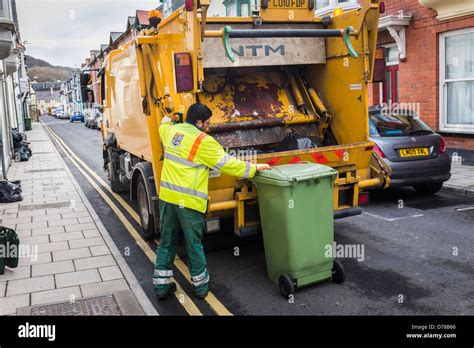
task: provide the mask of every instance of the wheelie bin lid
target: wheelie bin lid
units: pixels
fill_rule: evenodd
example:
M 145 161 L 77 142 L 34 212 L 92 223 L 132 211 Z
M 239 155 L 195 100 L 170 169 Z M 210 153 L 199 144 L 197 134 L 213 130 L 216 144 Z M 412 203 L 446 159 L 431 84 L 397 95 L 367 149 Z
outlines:
M 315 179 L 328 177 L 331 176 L 333 181 L 337 174 L 337 171 L 330 167 L 314 163 L 299 163 L 297 164 L 290 164 L 275 166 L 270 170 L 258 172 L 251 180 L 256 183 L 262 183 L 280 186 L 289 186 L 299 182 Z

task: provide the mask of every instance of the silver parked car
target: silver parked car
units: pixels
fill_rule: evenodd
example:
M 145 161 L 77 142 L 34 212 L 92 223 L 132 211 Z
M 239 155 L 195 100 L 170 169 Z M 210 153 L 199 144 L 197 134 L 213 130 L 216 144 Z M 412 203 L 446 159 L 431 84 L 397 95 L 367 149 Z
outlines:
M 97 130 L 101 131 L 102 127 L 102 116 L 101 113 L 97 119 Z
M 84 113 L 86 117 L 85 126 L 89 128 L 95 129 L 98 128 L 98 121 L 101 114 L 100 115 L 100 110 L 98 107 L 94 107 L 94 108 L 89 109 Z
M 69 114 L 65 111 L 59 110 L 61 111 L 57 111 L 56 116 L 59 119 L 68 119 L 70 118 Z
M 450 156 L 445 150 L 446 146 L 444 139 L 427 125 L 413 112 L 406 110 L 399 110 L 395 112 L 387 111 L 379 107 L 370 107 L 369 112 L 369 128 L 371 140 L 375 142 L 374 151 L 378 153 L 392 169 L 390 187 L 413 186 L 416 191 L 425 194 L 434 194 L 442 188 L 443 182 L 450 179 L 451 161 Z

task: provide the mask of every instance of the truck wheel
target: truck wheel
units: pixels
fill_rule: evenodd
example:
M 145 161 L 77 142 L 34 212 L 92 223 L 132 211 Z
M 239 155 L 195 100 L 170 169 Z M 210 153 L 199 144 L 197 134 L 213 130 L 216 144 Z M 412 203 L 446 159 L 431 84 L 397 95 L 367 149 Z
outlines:
M 144 238 L 148 240 L 153 238 L 155 234 L 154 227 L 154 218 L 153 214 L 150 214 L 149 199 L 148 201 L 149 196 L 147 191 L 143 177 L 140 175 L 138 179 L 137 186 L 137 197 L 138 209 L 140 217 L 142 229 L 142 234 Z
M 279 277 L 279 285 L 280 291 L 283 297 L 287 298 L 295 292 L 295 285 L 293 280 L 288 274 L 284 274 Z
M 116 167 L 116 164 L 118 164 L 118 155 L 111 150 L 109 148 L 108 155 L 108 161 L 107 170 L 110 186 L 113 192 L 119 193 L 127 190 L 127 187 L 123 185 L 120 181 L 118 177 L 118 171 Z
M 332 272 L 332 279 L 335 283 L 340 284 L 342 284 L 345 280 L 345 271 L 341 262 L 337 260 L 334 260 Z

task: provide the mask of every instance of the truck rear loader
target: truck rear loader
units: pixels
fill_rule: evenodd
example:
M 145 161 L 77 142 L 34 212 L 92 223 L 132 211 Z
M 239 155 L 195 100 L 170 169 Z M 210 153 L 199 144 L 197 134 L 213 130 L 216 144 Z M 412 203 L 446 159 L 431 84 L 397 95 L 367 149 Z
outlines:
M 158 131 L 162 117 L 167 116 L 184 121 L 187 108 L 196 101 L 206 104 L 214 113 L 207 131 L 231 154 L 241 158 L 274 165 L 297 163 L 319 163 L 335 168 L 338 174 L 333 187 L 334 214 L 336 218 L 360 214 L 359 196 L 364 188 L 388 186 L 388 169 L 373 150 L 374 145 L 369 139 L 367 85 L 372 79 L 378 29 L 379 9 L 378 0 L 364 0 L 358 10 L 336 11 L 333 16 L 315 17 L 314 0 L 303 0 L 294 2 L 259 0 L 250 17 L 207 17 L 209 0 L 190 0 L 155 27 L 142 30 L 133 40 L 110 53 L 104 66 L 102 77 L 104 90 L 103 111 L 104 165 L 114 192 L 129 191 L 132 199 L 136 198 L 144 236 L 148 238 L 159 230 L 158 192 L 163 161 L 163 150 Z M 210 171 L 209 200 L 206 215 L 206 231 L 219 231 L 221 219 L 233 219 L 234 233 L 240 237 L 258 233 L 260 227 L 256 187 L 248 180 L 231 177 Z

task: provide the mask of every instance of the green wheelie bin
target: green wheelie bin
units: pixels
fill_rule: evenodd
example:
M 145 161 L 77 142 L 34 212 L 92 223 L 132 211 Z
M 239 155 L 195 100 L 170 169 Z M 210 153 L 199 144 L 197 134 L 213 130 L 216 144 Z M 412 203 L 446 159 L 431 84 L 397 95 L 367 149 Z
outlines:
M 333 258 L 331 252 L 327 252 L 329 248 L 333 249 L 334 232 L 333 209 L 333 183 L 338 172 L 331 167 L 310 163 L 278 165 L 269 170 L 260 172 L 252 179 L 257 188 L 261 225 L 263 234 L 267 270 L 269 279 L 278 285 L 283 296 L 287 297 L 294 293 L 296 289 L 332 278 L 336 283 L 342 283 L 345 278 L 344 270 L 341 263 Z
M 0 227 L 0 275 L 3 275 L 5 271 L 5 266 L 10 268 L 14 268 L 18 267 L 19 261 L 19 247 L 20 243 L 19 238 L 17 234 L 14 230 L 1 226 Z
M 30 118 L 26 118 L 24 119 L 25 127 L 25 131 L 29 131 L 32 130 L 32 119 Z

